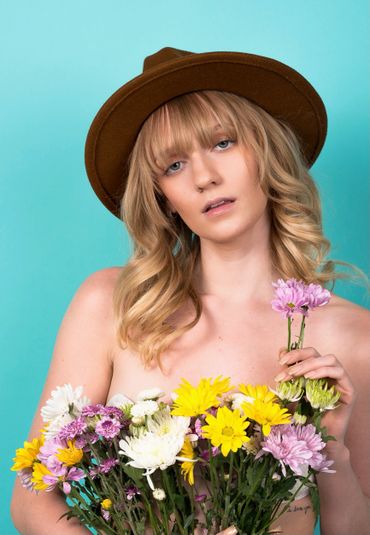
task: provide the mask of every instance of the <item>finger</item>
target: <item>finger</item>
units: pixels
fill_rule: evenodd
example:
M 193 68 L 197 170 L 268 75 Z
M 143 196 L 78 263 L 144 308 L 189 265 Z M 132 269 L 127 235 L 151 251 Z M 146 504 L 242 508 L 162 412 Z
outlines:
M 279 359 L 281 365 L 287 364 L 287 365 L 304 360 L 308 359 L 313 357 L 316 358 L 321 356 L 315 348 L 311 347 L 301 349 L 297 349 L 286 353 Z
M 329 367 L 335 369 L 340 369 L 344 375 L 343 367 L 341 366 L 339 362 L 333 354 L 327 354 L 329 355 L 320 356 L 316 358 L 312 357 L 308 359 L 299 362 L 287 368 L 286 371 L 289 375 L 296 376 L 304 375 L 309 372 L 325 367 Z

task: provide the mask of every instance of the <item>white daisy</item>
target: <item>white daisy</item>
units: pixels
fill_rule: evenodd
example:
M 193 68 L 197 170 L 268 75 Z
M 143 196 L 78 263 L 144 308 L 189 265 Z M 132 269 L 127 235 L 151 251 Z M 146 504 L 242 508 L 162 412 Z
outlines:
M 111 397 L 107 404 L 109 406 L 113 406 L 119 408 L 120 408 L 124 407 L 128 405 L 132 405 L 134 402 L 129 398 L 119 393 Z
M 150 416 L 152 415 L 159 410 L 159 407 L 157 402 L 152 400 L 146 400 L 144 401 L 138 401 L 140 402 L 134 404 L 131 408 L 131 416 L 134 418 L 141 418 L 145 416 Z
M 245 395 L 241 393 L 235 393 L 230 395 L 232 409 L 234 410 L 239 409 L 243 414 L 242 407 L 243 403 L 247 402 L 251 404 L 254 400 L 253 398 Z
M 84 396 L 82 396 L 83 386 L 78 386 L 74 391 L 70 383 L 65 385 L 56 387 L 56 389 L 51 392 L 51 397 L 41 409 L 41 415 L 44 422 L 53 422 L 58 418 L 66 415 L 77 416 L 81 413 L 83 407 L 87 405 L 91 404 L 91 400 Z
M 155 388 L 143 390 L 139 392 L 137 396 L 137 400 L 139 401 L 152 400 L 156 400 L 163 396 L 165 393 L 160 388 L 156 387 Z

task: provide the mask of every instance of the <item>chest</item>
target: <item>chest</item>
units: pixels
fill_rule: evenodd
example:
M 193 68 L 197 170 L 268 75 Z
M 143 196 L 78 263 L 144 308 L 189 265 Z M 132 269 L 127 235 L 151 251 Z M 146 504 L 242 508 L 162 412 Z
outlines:
M 180 384 L 182 376 L 195 385 L 203 377 L 215 377 L 219 375 L 230 377 L 233 385 L 237 386 L 241 382 L 255 384 L 267 384 L 274 387 L 274 378 L 279 372 L 281 368 L 278 362 L 278 350 L 287 344 L 287 321 L 274 311 L 267 305 L 249 308 L 204 301 L 202 305 L 202 314 L 198 323 L 175 340 L 167 350 L 162 354 L 163 372 L 157 367 L 149 369 L 144 368 L 138 355 L 128 350 L 116 349 L 114 361 L 113 374 L 108 397 L 120 392 L 133 399 L 140 390 L 155 387 L 159 387 L 168 394 Z M 318 323 L 313 321 L 306 333 L 305 345 L 320 345 L 322 336 Z M 190 321 L 194 316 L 185 313 L 175 319 L 182 323 Z M 299 318 L 293 326 L 293 336 L 299 333 Z

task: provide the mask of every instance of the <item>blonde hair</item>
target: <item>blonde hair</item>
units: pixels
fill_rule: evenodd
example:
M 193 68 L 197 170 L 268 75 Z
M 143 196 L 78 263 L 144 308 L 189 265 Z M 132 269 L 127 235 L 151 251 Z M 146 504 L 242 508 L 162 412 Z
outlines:
M 171 100 L 153 112 L 143 124 L 130 157 L 127 185 L 121 204 L 121 216 L 133 241 L 133 255 L 123 268 L 115 287 L 113 300 L 118 342 L 122 348 L 128 347 L 139 354 L 146 367 L 158 364 L 162 370 L 161 355 L 175 339 L 198 323 L 202 310 L 201 303 L 193 284 L 193 275 L 200 253 L 200 240 L 178 216 L 171 217 L 166 208 L 166 201 L 156 181 L 158 175 L 163 174 L 164 158 L 164 140 L 181 153 L 189 153 L 196 138 L 203 148 L 210 148 L 214 140 L 209 124 L 216 119 L 226 133 L 240 145 L 253 151 L 258 166 L 260 185 L 267 198 L 271 224 L 270 243 L 273 268 L 284 278 L 294 277 L 307 283 L 314 282 L 326 287 L 340 278 L 367 278 L 363 272 L 351 264 L 325 259 L 330 249 L 330 242 L 323 236 L 320 198 L 317 188 L 310 174 L 298 139 L 287 124 L 274 118 L 258 106 L 244 98 L 231 93 L 211 90 L 189 93 Z M 186 325 L 173 324 L 170 317 L 190 300 L 196 316 Z M 358 276 L 335 272 L 335 264 L 350 266 Z

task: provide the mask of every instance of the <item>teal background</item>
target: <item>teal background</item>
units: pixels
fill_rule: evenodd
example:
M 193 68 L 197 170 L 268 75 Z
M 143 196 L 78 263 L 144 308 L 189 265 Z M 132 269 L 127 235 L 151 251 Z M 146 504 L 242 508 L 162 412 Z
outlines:
M 197 52 L 218 50 L 245 51 L 273 57 L 294 67 L 310 80 L 325 101 L 329 119 L 327 143 L 312 170 L 322 195 L 325 231 L 332 244 L 332 257 L 352 262 L 369 272 L 368 240 L 369 102 L 368 52 L 369 48 L 369 9 L 367 0 L 345 1 L 252 0 L 236 1 L 204 0 L 140 2 L 117 0 L 12 1 L 0 3 L 0 37 L 1 79 L 0 90 L 1 248 L 1 323 L 2 339 L 0 390 L 2 412 L 0 535 L 15 534 L 8 511 L 14 475 L 9 469 L 15 449 L 23 444 L 44 382 L 58 329 L 64 313 L 76 289 L 89 274 L 105 267 L 124 264 L 130 254 L 127 233 L 95 196 L 85 175 L 83 157 L 85 136 L 95 113 L 107 97 L 124 82 L 140 73 L 144 57 L 167 45 Z M 363 288 L 341 283 L 336 286 L 336 293 L 363 306 L 370 304 Z

